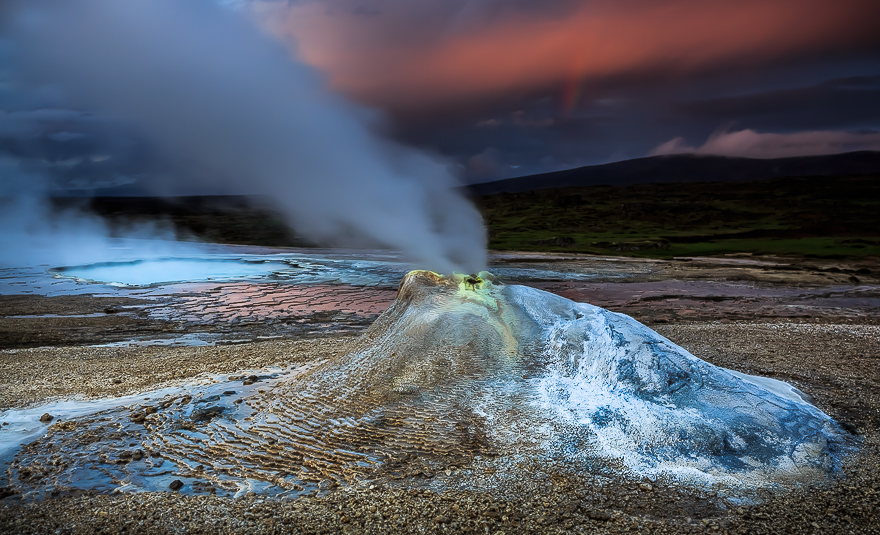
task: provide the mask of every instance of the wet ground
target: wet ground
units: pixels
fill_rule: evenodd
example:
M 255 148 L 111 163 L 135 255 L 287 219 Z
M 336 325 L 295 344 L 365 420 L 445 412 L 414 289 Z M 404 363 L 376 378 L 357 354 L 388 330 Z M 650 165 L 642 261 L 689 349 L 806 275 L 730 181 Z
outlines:
M 115 495 L 73 493 L 30 503 L 0 493 L 0 530 L 12 533 L 81 532 L 240 532 L 379 533 L 404 532 L 542 533 L 585 532 L 878 533 L 880 501 L 880 381 L 876 359 L 880 358 L 880 259 L 848 260 L 761 257 L 684 258 L 669 261 L 529 253 L 492 255 L 490 270 L 505 281 L 529 285 L 631 315 L 710 363 L 787 381 L 813 397 L 817 406 L 863 439 L 860 454 L 848 462 L 840 481 L 798 493 L 767 497 L 763 503 L 737 508 L 708 493 L 635 481 L 598 482 L 579 479 L 549 466 L 535 466 L 535 477 L 489 491 L 494 476 L 483 458 L 443 471 L 429 460 L 401 487 L 390 478 L 293 501 L 264 500 L 262 495 L 226 498 L 188 480 L 189 491 Z M 386 252 L 268 249 L 213 246 L 179 256 L 188 262 L 146 262 L 134 257 L 111 263 L 0 268 L 1 409 L 34 405 L 61 396 L 107 397 L 150 391 L 209 373 L 242 376 L 242 370 L 298 366 L 339 353 L 389 305 L 408 265 Z M 447 478 L 466 478 L 474 483 L 473 491 L 453 493 L 442 490 Z
M 207 246 L 176 256 L 74 265 L 0 268 L 0 348 L 33 347 L 59 345 L 201 345 L 333 333 L 356 333 L 366 328 L 393 301 L 399 280 L 412 267 L 388 252 Z M 533 286 L 578 301 L 625 313 L 649 325 L 682 320 L 715 321 L 777 319 L 876 323 L 880 313 L 880 261 L 862 260 L 855 264 L 831 260 L 760 257 L 685 258 L 669 261 L 575 255 L 516 253 L 492 255 L 489 269 L 503 281 Z

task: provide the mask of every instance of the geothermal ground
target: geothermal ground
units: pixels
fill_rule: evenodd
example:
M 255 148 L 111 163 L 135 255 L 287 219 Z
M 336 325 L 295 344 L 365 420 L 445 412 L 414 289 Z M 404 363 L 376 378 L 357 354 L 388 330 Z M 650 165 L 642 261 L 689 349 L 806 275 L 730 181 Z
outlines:
M 12 533 L 135 533 L 192 532 L 419 533 L 694 532 L 765 533 L 778 532 L 879 533 L 880 497 L 880 263 L 870 259 L 855 261 L 740 256 L 646 260 L 554 254 L 496 254 L 489 269 L 504 281 L 534 287 L 631 316 L 707 362 L 738 371 L 787 381 L 812 398 L 813 403 L 861 440 L 859 451 L 846 460 L 838 479 L 785 493 L 762 491 L 743 501 L 713 490 L 612 475 L 576 474 L 557 463 L 531 463 L 518 468 L 528 476 L 513 480 L 502 478 L 493 455 L 462 455 L 453 461 L 417 456 L 357 483 L 275 498 L 258 493 L 233 492 L 195 477 L 177 491 L 126 493 L 78 491 L 25 495 L 5 477 L 11 454 L 0 455 L 0 529 Z M 134 407 L 153 403 L 166 394 L 234 382 L 234 390 L 259 389 L 281 370 L 301 369 L 348 352 L 356 339 L 394 300 L 398 284 L 407 269 L 391 255 L 332 251 L 219 247 L 175 259 L 174 269 L 140 261 L 2 270 L 0 283 L 0 445 L 39 439 L 49 425 L 62 426 L 75 416 L 113 405 L 109 398 L 136 396 L 115 403 Z M 37 421 L 45 412 L 55 417 L 49 424 Z M 135 458 L 139 447 L 124 445 Z

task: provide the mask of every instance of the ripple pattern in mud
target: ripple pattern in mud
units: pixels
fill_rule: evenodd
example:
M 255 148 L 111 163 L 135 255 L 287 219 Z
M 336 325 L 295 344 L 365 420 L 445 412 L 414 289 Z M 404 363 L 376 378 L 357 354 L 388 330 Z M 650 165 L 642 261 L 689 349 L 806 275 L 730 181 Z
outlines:
M 189 478 L 190 487 L 273 493 L 309 492 L 380 475 L 402 479 L 466 461 L 478 453 L 515 460 L 568 460 L 574 470 L 596 470 L 607 462 L 636 477 L 670 477 L 686 483 L 761 487 L 784 482 L 805 483 L 832 473 L 852 444 L 835 422 L 808 403 L 790 385 L 770 379 L 742 375 L 703 362 L 629 317 L 521 286 L 504 286 L 479 277 L 443 277 L 423 271 L 407 275 L 393 304 L 344 355 L 279 375 L 251 376 L 171 398 L 150 405 L 102 413 L 90 418 L 56 424 L 46 438 L 24 448 L 12 468 L 16 484 L 36 491 L 73 486 L 159 488 L 172 476 Z

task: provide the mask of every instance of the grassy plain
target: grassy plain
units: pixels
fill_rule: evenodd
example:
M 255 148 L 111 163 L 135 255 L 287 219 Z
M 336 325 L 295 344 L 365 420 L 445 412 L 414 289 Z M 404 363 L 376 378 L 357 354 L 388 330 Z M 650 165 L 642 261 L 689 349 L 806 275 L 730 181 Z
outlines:
M 644 184 L 620 187 L 604 186 L 553 189 L 482 196 L 475 199 L 486 219 L 491 249 L 561 251 L 656 257 L 711 255 L 745 253 L 831 257 L 880 255 L 880 175 L 784 178 L 749 182 L 723 182 Z
M 480 196 L 474 199 L 486 220 L 490 250 L 573 252 L 661 258 L 745 253 L 829 257 L 880 256 L 880 174 L 831 177 L 801 177 L 742 182 L 667 183 L 551 189 Z M 54 201 L 62 208 L 82 209 L 99 214 L 120 230 L 137 221 L 162 221 L 182 235 L 210 242 L 273 246 L 308 246 L 312 244 L 288 229 L 283 217 L 272 211 L 269 201 L 256 197 L 187 197 L 171 199 L 133 197 L 58 200 Z

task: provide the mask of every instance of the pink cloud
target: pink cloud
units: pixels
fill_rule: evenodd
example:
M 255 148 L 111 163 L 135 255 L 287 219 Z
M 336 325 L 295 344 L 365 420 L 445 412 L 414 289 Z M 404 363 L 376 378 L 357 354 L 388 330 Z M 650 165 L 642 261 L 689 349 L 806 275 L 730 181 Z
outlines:
M 319 2 L 300 2 L 262 14 L 271 31 L 294 43 L 298 56 L 327 73 L 333 85 L 364 102 L 390 109 L 424 108 L 478 98 L 488 98 L 500 92 L 525 91 L 577 81 L 590 88 L 615 79 L 651 76 L 676 77 L 721 69 L 755 67 L 789 59 L 851 49 L 880 41 L 875 22 L 880 19 L 880 3 L 875 0 L 665 0 L 599 0 L 566 4 L 564 10 L 525 8 L 496 2 L 492 16 L 471 14 L 473 3 L 439 0 L 368 2 L 348 0 L 326 0 Z M 375 7 L 366 16 L 363 6 Z
M 748 129 L 732 132 L 715 132 L 701 147 L 689 146 L 682 137 L 675 138 L 660 145 L 651 151 L 648 155 L 689 154 L 706 154 L 736 157 L 759 158 L 775 158 L 831 154 L 863 150 L 880 151 L 880 132 L 853 133 L 842 131 L 810 131 L 784 134 L 772 133 L 761 133 Z

